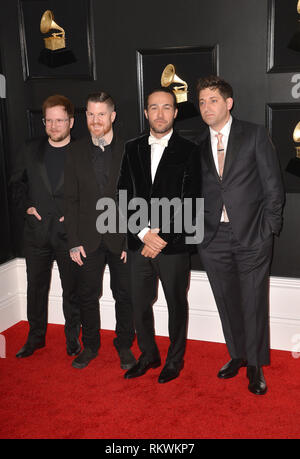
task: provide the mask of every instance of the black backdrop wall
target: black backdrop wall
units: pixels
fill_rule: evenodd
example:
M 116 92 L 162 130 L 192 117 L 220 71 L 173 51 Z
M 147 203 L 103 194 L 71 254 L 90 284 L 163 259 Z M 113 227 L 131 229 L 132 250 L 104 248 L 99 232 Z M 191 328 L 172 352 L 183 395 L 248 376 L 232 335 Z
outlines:
M 2 72 L 2 67 L 1 54 L 0 57 L 0 72 L 1 76 L 0 83 L 0 146 L 0 210 L 1 214 L 0 235 L 1 246 L 0 255 L 0 264 L 13 256 L 13 249 L 10 236 L 10 220 L 8 204 L 7 185 L 7 177 L 9 172 L 7 167 L 6 154 L 9 150 L 8 139 L 6 132 L 7 130 L 6 97 L 6 82 Z
M 32 116 L 39 110 L 44 99 L 52 93 L 63 93 L 71 99 L 79 111 L 84 107 L 86 94 L 102 89 L 112 94 L 117 103 L 119 126 L 127 139 L 139 134 L 139 109 L 136 52 L 140 50 L 174 47 L 211 47 L 219 44 L 219 74 L 232 83 L 235 93 L 234 116 L 266 125 L 266 106 L 273 103 L 296 102 L 292 92 L 294 73 L 267 73 L 268 0 L 186 0 L 182 2 L 171 0 L 154 0 L 150 2 L 145 0 L 112 0 L 108 2 L 91 0 L 93 44 L 91 57 L 94 63 L 94 80 L 61 77 L 57 78 L 32 78 L 25 81 L 20 39 L 18 0 L 1 0 L 1 41 L 2 73 L 6 76 L 7 90 L 6 105 L 5 156 L 9 175 L 14 163 L 18 149 L 23 141 L 30 136 L 28 113 Z M 271 274 L 278 276 L 300 277 L 300 240 L 298 236 L 300 227 L 300 194 L 288 192 L 284 214 L 284 229 L 276 241 Z M 9 240 L 9 232 L 0 239 L 1 261 L 10 256 L 9 246 L 14 256 L 20 256 L 22 249 L 20 242 L 20 221 L 12 214 L 11 229 L 12 241 Z M 76 23 L 76 0 L 68 12 L 68 24 Z M 41 2 L 51 9 L 55 0 L 30 0 L 34 3 Z M 9 220 L 4 207 L 0 206 L 1 222 Z M 196 258 L 193 265 L 196 269 L 201 268 Z M 1 174 L 1 190 L 6 186 Z M 68 0 L 61 0 L 62 5 Z

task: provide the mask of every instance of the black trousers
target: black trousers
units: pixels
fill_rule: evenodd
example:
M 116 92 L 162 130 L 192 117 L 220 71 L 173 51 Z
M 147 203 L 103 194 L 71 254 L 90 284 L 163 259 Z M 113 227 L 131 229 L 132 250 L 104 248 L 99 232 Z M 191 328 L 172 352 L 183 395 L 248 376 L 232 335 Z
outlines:
M 234 236 L 229 223 L 221 223 L 215 237 L 206 248 L 199 248 L 199 252 L 210 282 L 219 313 L 226 343 L 231 358 L 246 358 L 249 365 L 259 366 L 269 364 L 269 273 L 273 242 L 273 235 L 259 244 L 249 248 L 241 246 Z
M 128 256 L 131 273 L 132 285 L 132 296 L 135 324 L 137 335 L 138 344 L 143 356 L 146 360 L 152 361 L 159 358 L 159 352 L 155 340 L 155 335 L 153 311 L 152 306 L 157 297 L 158 279 L 160 279 L 167 303 L 169 317 L 168 324 L 170 343 L 166 360 L 166 364 L 178 365 L 182 364 L 185 351 L 187 327 L 187 292 L 189 280 L 190 266 L 190 257 L 188 253 L 184 253 L 171 255 L 159 254 L 155 259 L 147 258 L 141 255 L 140 251 L 129 251 Z
M 33 344 L 38 343 L 43 343 L 45 340 L 48 318 L 48 299 L 53 263 L 56 259 L 62 286 L 62 304 L 65 321 L 65 334 L 67 343 L 72 345 L 78 338 L 80 331 L 80 313 L 78 301 L 76 294 L 76 279 L 74 267 L 68 250 L 56 249 L 50 242 L 41 248 L 31 243 L 27 243 L 24 250 L 27 273 L 27 314 L 29 325 L 29 331 L 28 342 Z
M 82 327 L 82 340 L 84 347 L 89 347 L 92 351 L 97 352 L 100 346 L 100 318 L 99 299 L 102 295 L 103 275 L 106 264 L 108 264 L 110 272 L 110 285 L 115 302 L 116 326 L 116 337 L 114 344 L 118 350 L 131 347 L 135 334 L 133 322 L 132 306 L 130 294 L 130 279 L 128 265 L 120 259 L 120 254 L 116 254 L 107 249 L 102 243 L 97 250 L 88 254 L 86 258 L 83 258 L 83 266 L 77 266 L 78 276 L 78 295 L 80 302 L 80 311 Z

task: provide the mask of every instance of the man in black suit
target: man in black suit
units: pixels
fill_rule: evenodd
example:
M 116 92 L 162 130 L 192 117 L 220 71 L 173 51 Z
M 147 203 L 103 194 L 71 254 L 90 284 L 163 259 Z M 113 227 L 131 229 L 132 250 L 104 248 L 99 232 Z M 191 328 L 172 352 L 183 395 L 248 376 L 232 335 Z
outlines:
M 143 199 L 146 204 L 149 217 L 149 225 L 137 232 L 130 227 L 130 220 L 133 215 L 132 211 L 128 210 L 128 256 L 131 269 L 132 287 L 132 297 L 138 344 L 142 353 L 136 365 L 125 374 L 126 379 L 138 377 L 146 373 L 149 369 L 158 367 L 161 363 L 159 351 L 156 345 L 152 306 L 157 294 L 157 278 L 161 281 L 168 307 L 170 344 L 165 365 L 159 377 L 159 382 L 164 383 L 178 377 L 183 365 L 186 340 L 187 316 L 187 294 L 190 266 L 189 248 L 186 244 L 184 229 L 180 232 L 175 232 L 176 211 L 170 213 L 170 217 L 166 219 L 170 224 L 170 229 L 165 228 L 163 222 L 164 215 L 159 215 L 158 226 L 151 219 L 151 201 L 166 198 L 169 202 L 174 198 L 178 198 L 182 204 L 184 198 L 194 197 L 196 193 L 193 181 L 193 159 L 195 155 L 196 146 L 173 131 L 173 124 L 177 114 L 176 99 L 173 92 L 167 89 L 157 89 L 148 96 L 145 114 L 150 126 L 150 135 L 144 135 L 128 142 L 125 148 L 118 187 L 120 200 L 121 191 L 126 191 L 128 202 L 135 198 Z
M 269 272 L 274 234 L 279 234 L 282 222 L 282 209 L 284 201 L 284 194 L 279 163 L 273 146 L 266 131 L 262 126 L 238 120 L 231 116 L 231 109 L 233 105 L 233 92 L 231 86 L 220 78 L 212 76 L 198 81 L 199 106 L 202 117 L 209 127 L 198 141 L 201 145 L 202 181 L 202 194 L 204 198 L 205 220 L 204 240 L 198 248 L 211 285 L 220 316 L 225 339 L 231 359 L 218 373 L 219 378 L 230 378 L 236 375 L 242 366 L 247 366 L 247 374 L 249 381 L 248 389 L 255 394 L 265 394 L 267 387 L 261 366 L 269 364 L 269 334 L 268 311 Z
M 37 349 L 45 346 L 45 340 L 47 324 L 48 298 L 53 260 L 57 261 L 63 292 L 63 309 L 65 320 L 65 331 L 68 355 L 77 355 L 80 351 L 80 343 L 78 339 L 80 328 L 80 315 L 75 293 L 75 278 L 72 264 L 69 259 L 64 224 L 64 161 L 71 144 L 70 132 L 74 121 L 74 106 L 65 96 L 55 95 L 46 99 L 43 104 L 43 120 L 47 136 L 43 138 L 29 141 L 21 150 L 18 164 L 12 176 L 10 184 L 14 201 L 24 214 L 26 220 L 24 230 L 26 269 L 27 267 L 27 313 L 30 330 L 26 344 L 17 354 L 18 358 L 28 357 Z
M 65 220 L 71 259 L 78 265 L 78 293 L 81 311 L 83 351 L 72 363 L 73 367 L 81 369 L 85 367 L 97 356 L 100 345 L 100 323 L 99 300 L 102 290 L 102 280 L 105 264 L 109 265 L 112 291 L 115 300 L 116 322 L 116 336 L 114 344 L 119 354 L 122 369 L 128 369 L 136 363 L 130 348 L 134 338 L 134 333 L 129 283 L 129 271 L 126 262 L 126 235 L 118 232 L 102 232 L 101 228 L 96 229 L 96 223 L 100 213 L 96 208 L 98 200 L 102 198 L 109 198 L 115 201 L 117 182 L 123 153 L 124 143 L 116 134 L 113 129 L 113 125 L 116 115 L 114 103 L 111 97 L 104 92 L 88 95 L 86 112 L 87 124 L 90 135 L 76 142 L 67 158 L 65 170 L 65 193 L 66 207 Z

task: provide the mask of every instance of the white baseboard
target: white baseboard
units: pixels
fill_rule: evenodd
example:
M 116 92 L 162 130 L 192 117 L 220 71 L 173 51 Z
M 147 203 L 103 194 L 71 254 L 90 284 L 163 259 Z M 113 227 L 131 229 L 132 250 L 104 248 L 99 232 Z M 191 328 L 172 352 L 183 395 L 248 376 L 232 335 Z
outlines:
M 19 276 L 19 272 L 25 269 L 25 264 L 18 261 L 18 258 L 0 265 L 0 332 L 12 326 L 16 323 L 21 320 L 21 303 L 19 295 L 20 289 Z
M 271 349 L 294 351 L 300 343 L 300 279 L 270 277 L 270 319 Z M 192 271 L 188 296 L 189 302 L 189 315 L 188 338 L 198 340 L 217 342 L 224 342 L 224 340 L 218 313 L 206 274 L 199 271 Z M 15 259 L 0 266 L 0 332 L 10 327 L 21 320 L 27 320 L 26 313 L 26 268 L 24 259 Z M 114 301 L 111 294 L 109 270 L 105 269 L 103 287 L 103 294 L 100 301 L 101 323 L 101 329 L 115 330 L 115 320 Z M 49 308 L 48 317 L 49 323 L 64 324 L 64 319 L 61 304 L 61 286 L 57 267 L 54 263 L 51 287 L 49 297 Z M 157 301 L 154 306 L 155 327 L 157 335 L 168 336 L 167 326 L 168 320 L 167 307 L 161 285 L 159 285 Z

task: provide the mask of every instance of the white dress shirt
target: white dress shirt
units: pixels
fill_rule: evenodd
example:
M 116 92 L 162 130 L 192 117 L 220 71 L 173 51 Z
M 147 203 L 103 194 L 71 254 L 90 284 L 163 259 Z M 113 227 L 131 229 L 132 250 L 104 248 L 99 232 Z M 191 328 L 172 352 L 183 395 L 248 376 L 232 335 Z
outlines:
M 232 118 L 231 115 L 228 121 L 220 131 L 217 131 L 213 130 L 210 126 L 209 130 L 210 130 L 211 143 L 213 155 L 214 160 L 216 168 L 219 174 L 218 156 L 217 151 L 217 146 L 218 140 L 216 136 L 219 132 L 223 135 L 222 140 L 222 141 L 224 148 L 224 157 L 226 157 L 226 153 L 227 149 L 228 141 L 229 136 L 232 122 Z
M 216 169 L 219 174 L 219 170 L 218 155 L 217 150 L 218 138 L 215 136 L 220 132 L 222 135 L 222 141 L 224 148 L 224 160 L 225 160 L 228 142 L 232 122 L 232 118 L 231 115 L 228 121 L 219 132 L 216 131 L 211 128 L 209 128 L 210 132 L 211 142 L 212 151 Z M 224 222 L 224 212 L 222 212 L 221 220 L 219 221 Z
M 153 183 L 155 178 L 156 172 L 164 151 L 165 148 L 166 147 L 160 144 L 153 143 L 152 145 L 151 143 L 151 171 L 152 183 Z M 138 233 L 138 237 L 143 241 L 145 234 L 149 231 L 149 227 L 146 227 Z M 173 128 L 167 135 L 157 140 L 167 141 L 166 142 L 166 146 L 173 132 Z M 150 137 L 154 137 L 151 134 Z

